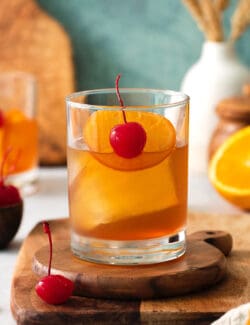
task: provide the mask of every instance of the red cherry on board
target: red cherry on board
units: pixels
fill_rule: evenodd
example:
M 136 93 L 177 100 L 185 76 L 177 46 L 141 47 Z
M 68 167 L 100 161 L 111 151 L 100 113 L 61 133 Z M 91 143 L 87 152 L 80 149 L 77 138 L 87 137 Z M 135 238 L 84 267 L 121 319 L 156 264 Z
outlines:
M 35 288 L 37 295 L 43 300 L 47 303 L 55 305 L 64 303 L 71 296 L 73 292 L 74 287 L 74 283 L 72 281 L 61 275 L 50 275 L 51 270 L 52 254 L 52 241 L 50 229 L 48 222 L 43 222 L 43 228 L 44 232 L 48 234 L 49 241 L 50 247 L 50 251 L 48 271 L 48 275 L 42 278 L 38 283 Z
M 73 289 L 74 286 L 72 281 L 60 275 L 50 275 L 43 277 L 37 284 L 35 289 L 39 297 L 43 300 L 49 304 L 55 304 L 53 305 L 61 304 L 68 300 L 68 298 L 72 295 Z
M 127 122 L 126 115 L 124 109 L 124 103 L 119 91 L 119 82 L 121 75 L 119 74 L 116 79 L 116 92 L 123 114 L 124 124 L 119 124 L 114 126 L 111 130 L 109 137 L 110 143 L 116 154 L 124 158 L 133 158 L 139 155 L 142 151 L 146 143 L 147 136 L 145 131 L 143 127 L 139 123 L 135 122 Z
M 146 141 L 146 133 L 143 127 L 139 123 L 135 122 L 128 122 L 123 124 L 119 124 L 113 127 L 110 133 L 110 143 L 116 153 L 120 156 L 124 158 L 132 158 L 138 156 L 142 151 L 145 145 Z

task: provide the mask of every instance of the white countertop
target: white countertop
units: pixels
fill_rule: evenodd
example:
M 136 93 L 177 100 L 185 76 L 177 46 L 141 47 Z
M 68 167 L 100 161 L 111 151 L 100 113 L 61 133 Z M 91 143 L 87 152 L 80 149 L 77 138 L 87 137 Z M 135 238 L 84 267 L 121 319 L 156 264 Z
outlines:
M 40 221 L 46 219 L 46 220 L 64 217 L 68 215 L 67 186 L 67 179 L 66 168 L 44 168 L 40 170 L 39 191 L 35 194 L 24 199 L 24 214 L 21 226 L 15 238 L 8 248 L 8 249 L 0 251 L 0 320 L 3 325 L 12 325 L 16 324 L 10 312 L 10 293 L 11 281 L 17 255 L 23 240 L 34 226 Z M 232 214 L 241 213 L 241 211 L 235 208 L 221 198 L 212 187 L 207 179 L 206 175 L 190 175 L 189 190 L 189 206 L 190 210 L 200 211 L 213 213 L 225 213 Z

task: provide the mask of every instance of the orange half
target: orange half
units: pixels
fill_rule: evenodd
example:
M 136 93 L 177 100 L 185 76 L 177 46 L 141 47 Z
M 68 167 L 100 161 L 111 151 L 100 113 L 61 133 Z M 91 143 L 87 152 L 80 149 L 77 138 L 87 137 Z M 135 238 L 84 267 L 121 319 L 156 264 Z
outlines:
M 225 142 L 216 152 L 211 161 L 209 168 L 209 177 L 216 190 L 226 199 L 233 204 L 241 208 L 248 210 L 250 209 L 250 126 L 240 130 L 228 138 Z
M 126 118 L 128 122 L 137 122 L 141 124 L 146 131 L 147 139 L 143 152 L 137 157 L 129 159 L 124 158 L 117 155 L 110 144 L 109 138 L 111 129 L 116 125 L 124 123 L 121 110 L 113 111 L 106 110 L 104 111 L 96 111 L 90 116 L 83 131 L 85 140 L 93 156 L 104 165 L 115 169 L 127 171 L 132 170 L 137 170 L 152 167 L 158 164 L 166 158 L 171 153 L 175 146 L 176 140 L 176 132 L 171 122 L 161 115 L 150 112 L 126 111 Z

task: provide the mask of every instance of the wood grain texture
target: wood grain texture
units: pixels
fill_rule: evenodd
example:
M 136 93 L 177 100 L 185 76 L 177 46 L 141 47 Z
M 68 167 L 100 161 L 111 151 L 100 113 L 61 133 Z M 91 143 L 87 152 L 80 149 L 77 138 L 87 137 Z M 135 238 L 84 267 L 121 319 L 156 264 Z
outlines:
M 220 232 L 199 232 L 192 235 L 188 241 L 186 254 L 177 260 L 159 264 L 139 266 L 125 266 L 103 265 L 80 260 L 72 255 L 69 242 L 61 241 L 54 241 L 53 268 L 51 273 L 58 274 L 62 274 L 72 280 L 75 284 L 75 288 L 74 295 L 101 298 L 126 299 L 144 299 L 170 297 L 197 291 L 211 286 L 219 282 L 225 274 L 226 270 L 226 260 L 224 255 L 221 251 L 231 252 L 232 243 L 231 237 L 228 233 Z M 37 251 L 34 256 L 33 263 L 33 271 L 42 277 L 48 274 L 48 258 L 49 246 L 45 246 Z
M 64 97 L 73 91 L 74 87 L 74 74 L 71 45 L 67 35 L 59 23 L 49 16 L 36 4 L 35 0 L 1 0 L 0 21 L 0 40 L 1 44 L 0 59 L 0 72 L 17 71 L 23 71 L 31 73 L 36 77 L 38 84 L 38 101 L 37 114 L 39 129 L 39 138 L 40 144 L 39 148 L 40 162 L 44 164 L 63 164 L 66 160 L 66 119 Z
M 36 250 L 47 244 L 47 238 L 42 232 L 41 227 L 36 227 L 26 239 L 21 249 L 13 277 L 11 297 L 11 305 L 13 313 L 19 324 L 67 324 L 71 323 L 78 324 L 176 324 L 209 324 L 229 309 L 233 308 L 250 300 L 250 263 L 249 259 L 250 253 L 250 219 L 248 214 L 231 216 L 221 215 L 209 215 L 198 213 L 189 213 L 189 231 L 193 232 L 202 229 L 209 229 L 213 230 L 220 229 L 233 234 L 234 249 L 231 254 L 227 257 L 228 269 L 226 278 L 218 285 L 210 289 L 184 296 L 161 299 L 134 301 L 126 301 L 73 297 L 63 306 L 50 306 L 42 302 L 36 295 L 34 291 L 35 284 L 38 279 L 31 270 L 33 256 Z M 54 240 L 69 239 L 68 220 L 50 221 Z M 74 303 L 78 305 L 76 310 Z

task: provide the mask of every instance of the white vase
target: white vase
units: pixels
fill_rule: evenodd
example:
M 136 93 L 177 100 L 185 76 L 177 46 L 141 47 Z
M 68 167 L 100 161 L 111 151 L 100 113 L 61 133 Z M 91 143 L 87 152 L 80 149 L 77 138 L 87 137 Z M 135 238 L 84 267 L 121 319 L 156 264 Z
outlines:
M 189 169 L 191 173 L 206 173 L 207 171 L 209 141 L 217 123 L 217 118 L 215 113 L 215 109 L 218 102 L 224 98 L 230 97 L 241 93 L 243 84 L 250 81 L 250 70 L 240 62 L 236 54 L 233 43 L 221 42 L 205 42 L 203 46 L 201 55 L 198 61 L 189 69 L 184 78 L 182 83 L 181 90 L 185 93 L 190 96 L 190 136 L 189 141 L 190 145 L 189 154 Z

